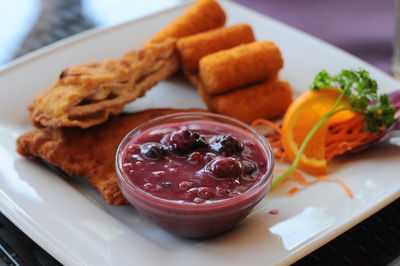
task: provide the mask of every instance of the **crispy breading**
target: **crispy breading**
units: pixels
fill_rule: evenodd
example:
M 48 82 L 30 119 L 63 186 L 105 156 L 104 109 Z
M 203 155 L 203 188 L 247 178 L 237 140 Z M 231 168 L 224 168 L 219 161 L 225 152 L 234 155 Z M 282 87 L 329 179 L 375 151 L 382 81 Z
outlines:
M 116 151 L 119 144 L 126 135 L 134 128 L 140 124 L 158 116 L 175 113 L 188 110 L 166 109 L 151 109 L 131 114 L 121 114 L 112 118 L 105 123 L 86 129 L 76 128 L 48 128 L 38 129 L 25 133 L 17 139 L 17 152 L 26 157 L 34 158 L 38 157 L 60 168 L 70 175 L 76 175 L 85 177 L 101 194 L 109 204 L 118 205 L 127 204 L 126 200 L 119 189 L 117 177 L 114 164 Z
M 266 41 L 243 44 L 233 48 L 220 51 L 206 56 L 201 59 L 199 65 L 199 75 L 205 87 L 210 95 L 214 95 L 266 80 L 274 77 L 283 66 L 283 61 L 280 50 L 273 42 Z
M 205 56 L 212 53 L 218 52 L 218 51 L 231 48 L 241 44 L 249 43 L 255 41 L 255 38 L 251 27 L 245 23 L 223 28 L 219 28 L 212 30 L 181 38 L 177 42 L 178 52 L 180 56 L 181 64 L 186 75 L 197 75 L 199 67 L 198 67 L 200 59 Z
M 145 45 L 156 42 L 161 42 L 170 37 L 175 38 L 179 38 L 206 31 L 216 28 L 221 27 L 225 24 L 226 18 L 225 12 L 223 10 L 217 2 L 213 0 L 198 0 L 192 5 L 180 16 L 159 32 L 152 37 Z
M 100 63 L 89 63 L 72 66 L 62 72 L 58 80 L 46 91 L 35 98 L 29 108 L 33 125 L 40 127 L 47 127 L 76 126 L 84 128 L 99 124 L 107 120 L 110 115 L 121 113 L 126 104 L 145 95 L 146 91 L 178 70 L 179 66 L 178 57 L 176 51 L 176 40 L 170 39 L 162 43 L 150 45 L 138 51 L 130 51 L 120 59 L 113 59 Z
M 258 118 L 272 119 L 282 116 L 292 101 L 292 89 L 288 82 L 281 81 L 277 79 L 267 81 L 251 86 L 228 92 L 224 94 L 207 98 L 207 103 L 210 110 L 215 112 L 233 117 L 246 123 L 250 123 Z

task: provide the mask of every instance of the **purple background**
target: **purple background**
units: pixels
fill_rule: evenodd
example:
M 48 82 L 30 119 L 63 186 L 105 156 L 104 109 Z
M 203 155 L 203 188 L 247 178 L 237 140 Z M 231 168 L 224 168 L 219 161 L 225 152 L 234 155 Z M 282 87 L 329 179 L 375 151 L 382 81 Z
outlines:
M 326 41 L 372 64 L 386 72 L 391 73 L 391 67 L 392 47 L 394 36 L 395 21 L 394 0 L 234 0 L 239 3 L 297 28 Z

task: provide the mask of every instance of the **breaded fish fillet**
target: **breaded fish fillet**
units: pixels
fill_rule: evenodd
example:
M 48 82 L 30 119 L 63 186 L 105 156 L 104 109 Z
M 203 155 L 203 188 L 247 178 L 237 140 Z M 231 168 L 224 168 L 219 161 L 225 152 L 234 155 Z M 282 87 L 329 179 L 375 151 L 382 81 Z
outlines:
M 175 38 L 179 38 L 221 27 L 225 24 L 226 18 L 225 13 L 218 3 L 214 0 L 198 0 L 191 6 L 180 16 L 166 27 L 152 37 L 145 45 L 155 42 L 161 42 L 170 37 Z
M 223 28 L 219 28 L 212 30 L 181 38 L 177 42 L 178 53 L 179 53 L 182 66 L 186 75 L 197 75 L 198 73 L 200 59 L 205 56 L 222 50 L 231 48 L 241 44 L 249 43 L 255 41 L 255 38 L 251 27 L 245 23 Z
M 178 57 L 176 51 L 176 40 L 169 39 L 162 43 L 150 45 L 138 51 L 129 52 L 119 59 L 114 59 L 99 63 L 89 63 L 72 66 L 63 71 L 56 82 L 46 91 L 35 98 L 29 107 L 33 124 L 39 127 L 54 127 L 76 126 L 84 128 L 99 124 L 107 120 L 110 115 L 121 113 L 126 104 L 144 95 L 146 91 L 178 70 L 179 66 Z
M 266 40 L 261 42 L 254 42 L 237 46 L 233 48 L 220 51 L 206 56 L 201 59 L 199 65 L 199 75 L 205 87 L 210 95 L 222 93 L 258 82 L 273 78 L 283 66 L 283 59 L 279 48 L 273 43 Z
M 86 129 L 76 128 L 48 128 L 38 129 L 25 133 L 17 139 L 17 152 L 26 157 L 34 158 L 39 157 L 60 168 L 69 174 L 83 176 L 97 189 L 109 204 L 118 205 L 127 204 L 126 200 L 123 196 L 119 188 L 114 164 L 116 151 L 120 142 L 131 130 L 140 124 L 158 116 L 179 112 L 185 110 L 165 109 L 151 109 L 146 111 L 130 114 L 121 114 L 100 125 Z
M 268 80 L 258 84 L 225 93 L 221 95 L 213 96 L 207 98 L 207 102 L 208 106 L 211 111 L 230 116 L 240 120 L 246 123 L 250 123 L 258 118 L 272 119 L 283 115 L 292 101 L 292 89 L 288 82 L 281 81 L 276 78 L 272 80 Z

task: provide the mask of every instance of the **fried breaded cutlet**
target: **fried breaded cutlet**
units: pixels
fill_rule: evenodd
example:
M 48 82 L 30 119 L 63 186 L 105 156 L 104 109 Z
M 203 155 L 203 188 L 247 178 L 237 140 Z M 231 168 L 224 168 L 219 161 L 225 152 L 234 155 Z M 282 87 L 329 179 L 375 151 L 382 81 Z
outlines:
M 98 63 L 89 63 L 72 66 L 63 71 L 56 82 L 46 91 L 35 98 L 29 107 L 33 124 L 38 127 L 68 127 L 75 126 L 86 128 L 99 124 L 107 120 L 109 116 L 121 113 L 126 104 L 145 95 L 146 91 L 178 70 L 179 66 L 176 50 L 176 39 L 169 39 L 161 43 L 149 45 L 141 50 L 129 52 L 119 59 L 113 59 Z
M 163 29 L 154 35 L 145 45 L 156 42 L 161 42 L 168 38 L 179 38 L 195 34 L 213 29 L 220 27 L 224 25 L 226 21 L 226 16 L 224 11 L 218 3 L 214 0 L 198 0 L 192 5 L 180 16 Z
M 186 110 L 168 109 L 150 109 L 142 112 L 127 114 L 121 114 L 110 119 L 106 123 L 86 129 L 68 127 L 60 128 L 49 128 L 37 129 L 26 133 L 19 137 L 17 141 L 17 152 L 26 157 L 33 158 L 41 158 L 53 165 L 60 168 L 70 175 L 77 175 L 85 177 L 101 194 L 109 204 L 118 205 L 122 205 L 128 203 L 122 194 L 119 188 L 114 164 L 116 151 L 120 142 L 131 130 L 140 124 L 156 117 Z

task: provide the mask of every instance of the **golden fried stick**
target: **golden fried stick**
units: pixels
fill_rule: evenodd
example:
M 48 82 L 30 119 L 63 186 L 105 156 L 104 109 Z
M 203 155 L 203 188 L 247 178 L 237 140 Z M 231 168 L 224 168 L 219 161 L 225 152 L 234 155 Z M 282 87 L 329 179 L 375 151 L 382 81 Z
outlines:
M 47 127 L 76 126 L 84 128 L 99 124 L 107 120 L 110 115 L 121 113 L 126 104 L 145 94 L 147 90 L 159 82 L 165 79 L 178 70 L 179 64 L 176 49 L 176 41 L 171 38 L 162 43 L 150 45 L 138 51 L 130 51 L 120 59 L 114 59 L 99 63 L 89 63 L 72 66 L 62 72 L 58 80 L 46 91 L 35 98 L 29 108 L 33 125 L 40 127 Z
M 153 42 L 161 42 L 170 37 L 178 38 L 190 35 L 209 30 L 220 27 L 224 25 L 226 20 L 226 16 L 223 10 L 217 2 L 213 0 L 199 0 L 195 3 L 183 14 L 166 27 L 152 37 L 146 44 L 147 45 Z
M 251 27 L 246 24 L 239 24 L 229 27 L 216 29 L 181 38 L 177 42 L 177 46 L 182 66 L 186 75 L 197 75 L 199 67 L 198 66 L 201 58 L 209 54 L 217 52 L 221 50 L 231 48 L 241 44 L 249 43 L 255 41 L 254 35 Z
M 221 95 L 209 97 L 206 101 L 210 110 L 215 112 L 233 117 L 246 123 L 250 123 L 258 118 L 272 119 L 282 116 L 292 101 L 292 91 L 290 85 L 286 82 L 277 79 L 268 80 L 258 84 L 225 93 Z
M 114 164 L 117 147 L 124 137 L 134 128 L 140 124 L 158 116 L 174 113 L 185 110 L 165 109 L 151 109 L 146 111 L 130 114 L 121 114 L 100 125 L 86 129 L 76 128 L 48 128 L 38 129 L 25 133 L 17 139 L 17 152 L 24 156 L 33 158 L 38 157 L 60 168 L 70 175 L 77 175 L 85 177 L 101 194 L 109 204 L 118 205 L 127 204 L 126 200 L 123 196 L 119 188 Z
M 283 60 L 279 49 L 274 43 L 267 41 L 256 42 L 245 44 L 229 49 L 220 51 L 206 56 L 201 59 L 199 65 L 199 75 L 205 87 L 210 95 L 214 95 L 262 81 L 274 77 L 283 66 Z

